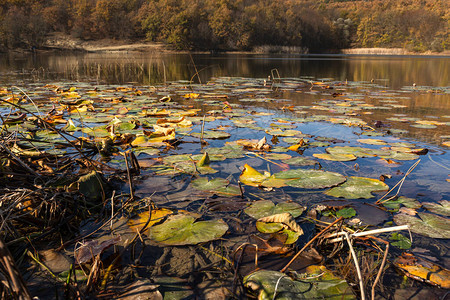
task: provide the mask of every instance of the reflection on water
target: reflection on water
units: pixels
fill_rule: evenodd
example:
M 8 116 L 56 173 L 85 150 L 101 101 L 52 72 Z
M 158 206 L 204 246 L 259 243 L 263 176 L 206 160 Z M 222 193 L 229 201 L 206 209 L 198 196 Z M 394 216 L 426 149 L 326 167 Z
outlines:
M 198 79 L 194 75 L 198 71 L 202 82 L 207 82 L 211 77 L 228 76 L 257 77 L 266 77 L 270 74 L 272 69 L 277 69 L 282 77 L 294 77 L 311 76 L 315 78 L 330 78 L 343 81 L 374 81 L 388 88 L 397 88 L 414 85 L 449 86 L 450 58 L 419 56 L 413 57 L 395 56 L 383 56 L 377 57 L 371 56 L 341 56 L 253 55 L 226 54 L 213 56 L 209 55 L 164 54 L 160 55 L 153 53 L 100 53 L 58 54 L 29 55 L 7 54 L 0 56 L 0 66 L 2 74 L 16 75 L 26 79 L 61 79 L 82 80 L 86 79 L 114 84 L 135 83 L 147 85 L 168 81 Z
M 450 58 L 446 57 L 412 56 L 311 56 L 289 55 L 249 55 L 239 54 L 205 55 L 138 53 L 89 53 L 61 54 L 49 53 L 35 55 L 27 54 L 4 54 L 0 56 L 0 82 L 19 85 L 30 82 L 61 81 L 65 80 L 86 81 L 96 84 L 117 84 L 156 85 L 172 81 L 183 80 L 206 83 L 214 77 L 228 76 L 233 77 L 266 78 L 271 75 L 273 70 L 277 70 L 282 78 L 303 78 L 306 83 L 310 80 L 329 80 L 359 83 L 363 82 L 378 86 L 381 92 L 378 100 L 362 89 L 358 90 L 367 103 L 377 105 L 386 98 L 386 94 L 394 93 L 396 104 L 405 106 L 387 110 L 375 110 L 372 115 L 361 116 L 365 121 L 384 120 L 396 114 L 427 119 L 438 119 L 448 123 L 450 112 Z M 410 137 L 431 142 L 441 143 L 440 136 L 448 135 L 448 126 L 440 126 L 436 129 L 430 130 L 413 128 L 407 123 L 396 122 L 395 127 L 408 130 Z M 292 100 L 294 105 L 310 105 L 320 100 L 322 96 L 288 91 L 279 96 Z M 430 86 L 431 93 L 415 93 L 413 87 L 414 83 L 417 87 Z

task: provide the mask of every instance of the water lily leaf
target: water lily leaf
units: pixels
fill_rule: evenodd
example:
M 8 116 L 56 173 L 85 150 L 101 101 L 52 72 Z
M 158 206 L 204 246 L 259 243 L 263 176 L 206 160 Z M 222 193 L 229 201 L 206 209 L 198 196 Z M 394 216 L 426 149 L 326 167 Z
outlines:
M 303 157 L 300 156 L 296 157 L 295 157 L 288 159 L 283 160 L 283 163 L 285 163 L 289 165 L 306 166 L 310 165 L 314 165 L 318 163 L 317 161 L 307 157 Z
M 315 170 L 311 170 L 297 169 L 293 170 L 283 171 L 276 174 L 275 175 L 276 178 L 287 179 L 293 179 L 291 180 L 287 180 L 286 184 L 293 187 L 309 189 L 318 189 L 330 187 L 340 184 L 346 180 L 345 176 L 338 173 L 325 171 Z
M 336 146 L 334 147 L 330 147 L 326 149 L 326 153 L 327 152 L 331 154 L 353 154 L 354 156 L 363 158 L 364 157 L 372 157 L 375 155 L 371 153 L 371 149 L 361 147 L 345 146 Z
M 406 237 L 399 233 L 395 232 L 389 237 L 389 240 L 394 241 L 390 244 L 404 250 L 409 249 L 410 249 L 412 244 L 410 239 Z
M 223 236 L 228 229 L 228 225 L 221 219 L 217 220 L 195 222 L 196 218 L 189 214 L 178 214 L 176 215 L 172 215 L 162 224 L 151 227 L 149 234 L 149 238 L 154 241 L 166 245 L 174 246 L 183 245 L 193 245 L 210 241 L 217 239 Z
M 277 178 L 273 175 L 263 180 L 263 181 L 260 185 L 261 187 L 272 188 L 280 188 L 286 186 L 286 180 Z
M 356 210 L 350 207 L 349 208 L 345 208 L 341 209 L 335 213 L 337 217 L 350 218 L 356 215 Z
M 267 270 L 260 270 L 246 276 L 243 281 L 245 287 L 255 292 L 258 300 L 275 299 L 281 300 L 296 299 L 329 299 L 336 300 L 341 299 L 348 300 L 357 298 L 353 295 L 352 290 L 346 281 L 336 276 L 330 271 L 323 266 L 318 266 L 315 265 L 307 267 L 306 274 L 301 274 L 298 281 L 291 278 L 280 272 Z
M 421 204 L 415 199 L 402 196 L 394 200 L 390 200 L 383 203 L 383 205 L 387 208 L 391 210 L 397 211 L 402 205 L 408 208 L 416 209 L 421 207 Z
M 303 232 L 302 228 L 298 225 L 293 217 L 290 213 L 279 213 L 281 214 L 270 215 L 272 216 L 263 217 L 257 220 L 257 223 L 278 223 L 282 224 L 286 226 L 285 228 L 289 229 L 293 231 L 298 232 L 303 234 Z
M 142 228 L 147 222 L 150 216 L 150 212 L 149 211 L 145 211 L 145 212 L 140 213 L 137 218 L 131 219 L 127 222 L 129 226 L 133 231 L 133 232 L 140 231 Z M 169 215 L 173 213 L 171 210 L 164 208 L 160 208 L 162 209 L 153 209 L 151 212 L 151 218 L 148 224 L 148 228 L 149 228 L 155 224 L 161 222 L 165 217 L 165 216 Z
M 340 197 L 348 199 L 369 198 L 375 197 L 370 192 L 386 191 L 390 188 L 383 182 L 379 180 L 370 178 L 358 177 L 353 176 L 348 178 L 346 182 L 339 186 L 333 188 L 325 192 L 325 194 L 336 197 Z
M 206 139 L 226 139 L 230 137 L 231 136 L 229 133 L 221 131 L 204 131 L 203 138 Z M 195 132 L 190 134 L 190 135 L 194 137 L 201 138 L 201 133 Z
M 412 153 L 407 153 L 392 151 L 389 152 L 391 153 L 384 155 L 379 155 L 380 157 L 385 159 L 400 160 L 415 160 L 419 158 L 420 157 L 416 154 Z
M 304 234 L 302 228 L 297 224 L 295 220 L 290 213 L 281 213 L 257 219 L 256 226 L 259 231 L 263 233 L 275 233 L 280 231 L 282 235 L 284 233 L 287 237 L 283 244 L 291 244 L 297 241 L 300 236 Z
M 428 202 L 422 203 L 422 206 L 426 208 L 429 211 L 434 213 L 439 214 L 443 216 L 450 216 L 450 201 L 446 200 L 442 200 L 437 203 L 432 203 Z
M 441 238 L 446 239 L 450 238 L 450 221 L 448 218 L 440 217 L 440 216 L 427 213 L 418 213 L 419 218 L 403 213 L 394 215 L 394 222 L 399 225 L 408 225 L 411 231 L 418 234 L 434 238 Z
M 261 183 L 265 180 L 271 176 L 264 175 L 259 172 L 247 164 L 245 164 L 242 172 L 239 178 L 240 182 L 246 185 L 255 186 L 257 187 L 261 185 Z
M 412 278 L 421 280 L 446 289 L 450 289 L 450 270 L 446 269 L 441 266 L 417 256 L 414 256 L 413 254 L 405 252 L 394 261 L 395 266 L 399 268 Z
M 215 178 L 211 180 L 207 180 L 209 179 L 205 177 L 201 177 L 191 181 L 191 186 L 199 190 L 206 191 L 214 191 L 218 189 L 218 188 L 222 188 L 226 186 L 230 183 L 228 180 L 221 178 Z
M 316 153 L 312 155 L 317 158 L 333 161 L 349 161 L 356 160 L 357 157 L 355 155 L 351 154 L 336 154 L 320 153 Z
M 289 213 L 295 218 L 301 215 L 305 209 L 305 208 L 298 204 L 293 202 L 285 202 L 275 205 L 272 201 L 268 200 L 261 200 L 252 203 L 249 207 L 244 210 L 245 213 L 251 217 L 257 219 L 283 213 Z
M 364 144 L 377 145 L 386 145 L 387 143 L 385 141 L 377 139 L 358 139 L 357 141 Z
M 92 172 L 86 175 L 80 177 L 77 182 L 79 191 L 87 198 L 93 200 L 98 200 L 104 198 L 106 193 L 109 189 L 107 184 L 102 175 L 96 171 L 92 171 Z

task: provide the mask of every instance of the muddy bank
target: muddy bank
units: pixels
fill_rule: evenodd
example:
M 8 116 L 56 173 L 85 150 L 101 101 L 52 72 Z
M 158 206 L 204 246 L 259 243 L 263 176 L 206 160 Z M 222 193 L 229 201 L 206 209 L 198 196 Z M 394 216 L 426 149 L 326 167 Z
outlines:
M 448 56 L 450 55 L 450 51 L 436 52 L 427 51 L 422 53 L 418 52 L 412 52 L 407 50 L 403 48 L 355 48 L 351 49 L 345 49 L 341 50 L 341 54 L 352 55 L 425 55 Z

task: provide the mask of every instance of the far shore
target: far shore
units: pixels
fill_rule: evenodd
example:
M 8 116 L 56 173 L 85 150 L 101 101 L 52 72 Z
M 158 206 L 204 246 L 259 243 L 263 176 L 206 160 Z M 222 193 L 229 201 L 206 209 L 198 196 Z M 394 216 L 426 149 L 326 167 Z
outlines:
M 40 52 L 53 51 L 67 51 L 97 53 L 126 53 L 130 52 L 173 53 L 186 53 L 187 51 L 173 49 L 170 45 L 162 43 L 148 42 L 144 40 L 136 41 L 131 41 L 108 39 L 86 41 L 63 34 L 59 33 L 54 33 L 48 37 L 43 46 L 43 47 L 32 51 Z M 322 54 L 345 55 L 357 55 L 402 56 L 450 56 L 450 50 L 439 52 L 412 52 L 402 48 L 352 48 L 350 49 L 343 49 L 330 53 L 322 53 Z M 317 53 L 309 53 L 297 47 L 262 46 L 264 47 L 257 47 L 255 51 L 249 51 L 245 52 L 241 51 L 188 51 L 191 53 L 212 53 L 235 54 L 296 54 L 313 55 Z M 12 52 L 20 52 L 25 53 L 32 50 L 26 49 L 17 49 Z

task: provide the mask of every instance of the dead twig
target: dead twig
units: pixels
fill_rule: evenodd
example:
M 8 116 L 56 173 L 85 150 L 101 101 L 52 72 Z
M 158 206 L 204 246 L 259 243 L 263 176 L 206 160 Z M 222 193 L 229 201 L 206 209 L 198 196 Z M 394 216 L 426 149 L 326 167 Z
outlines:
M 300 254 L 318 238 L 323 235 L 326 231 L 338 223 L 343 220 L 343 217 L 340 217 L 325 228 L 315 236 L 307 243 L 305 245 L 302 249 L 298 251 L 296 255 L 292 258 L 284 268 L 279 271 L 282 273 L 284 273 L 287 269 L 300 255 Z

